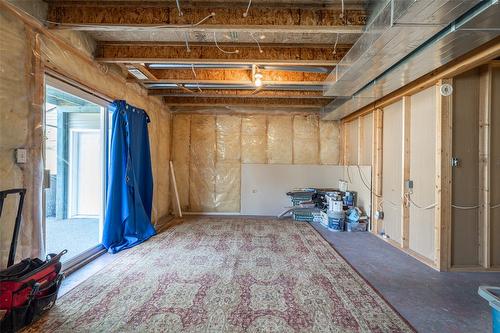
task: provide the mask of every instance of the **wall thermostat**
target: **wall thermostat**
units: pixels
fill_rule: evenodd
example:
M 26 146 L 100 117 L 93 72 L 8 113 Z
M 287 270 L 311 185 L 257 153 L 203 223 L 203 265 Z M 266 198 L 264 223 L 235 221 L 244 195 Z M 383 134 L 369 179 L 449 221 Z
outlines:
M 452 85 L 448 84 L 444 84 L 440 86 L 440 92 L 442 96 L 449 96 L 453 93 L 453 89 Z

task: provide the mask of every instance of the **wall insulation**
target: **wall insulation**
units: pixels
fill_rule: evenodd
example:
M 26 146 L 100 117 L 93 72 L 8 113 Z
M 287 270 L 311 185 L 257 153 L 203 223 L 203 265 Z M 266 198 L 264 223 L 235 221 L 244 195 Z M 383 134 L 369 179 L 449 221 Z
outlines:
M 410 130 L 410 161 L 409 166 L 410 178 L 413 182 L 414 186 L 411 198 L 414 203 L 410 203 L 409 208 L 409 248 L 421 255 L 433 260 L 434 256 L 435 209 L 430 207 L 435 203 L 436 143 L 436 87 L 433 86 L 412 96 L 410 110 L 411 115 Z
M 358 161 L 360 165 L 372 165 L 372 155 L 373 133 L 373 113 L 370 113 L 360 118 L 361 124 L 360 129 L 361 133 L 359 133 L 359 146 L 360 144 L 359 153 L 359 161 Z
M 339 147 L 339 127 L 337 122 L 320 120 L 317 114 L 296 114 L 292 113 L 267 115 L 259 114 L 220 114 L 178 113 L 173 116 L 172 147 L 172 154 L 182 210 L 193 212 L 240 212 L 241 193 L 241 164 L 329 164 L 338 165 Z
M 386 234 L 394 241 L 401 244 L 401 222 L 402 216 L 401 212 L 402 198 L 402 116 L 402 102 L 400 101 L 384 108 L 383 119 L 383 176 L 383 180 L 382 184 L 383 192 L 382 205 L 385 215 L 382 224 L 382 228 Z
M 43 129 L 42 122 L 44 69 L 48 69 L 112 99 L 125 99 L 128 103 L 146 110 L 151 119 L 149 129 L 154 180 L 153 219 L 156 222 L 169 211 L 168 170 L 170 130 L 170 114 L 160 99 L 148 96 L 146 91 L 135 84 L 127 83 L 117 67 L 97 64 L 89 56 L 93 46 L 89 39 L 82 38 L 83 34 L 68 32 L 59 35 L 70 42 L 58 42 L 42 33 L 37 33 L 17 18 L 6 11 L 0 11 L 0 101 L 3 105 L 0 109 L 0 130 L 1 134 L 0 151 L 0 188 L 26 187 L 29 191 L 26 198 L 23 215 L 24 220 L 17 253 L 19 258 L 40 255 L 42 239 L 36 239 L 40 233 L 37 229 L 41 224 L 42 193 L 41 186 L 43 165 L 42 160 Z M 5 207 L 2 218 L 0 234 L 0 266 L 5 263 L 13 227 L 14 213 L 10 207 Z M 14 164 L 14 149 L 24 147 L 28 149 L 28 163 L 24 165 Z M 78 45 L 78 49 L 74 49 L 71 45 Z
M 358 131 L 359 129 L 359 122 L 361 121 L 358 117 L 356 120 L 346 123 L 345 128 L 346 133 L 345 134 L 346 142 L 345 147 L 345 151 L 344 156 L 346 165 L 358 165 L 359 139 Z
M 490 233 L 490 252 L 491 250 L 490 261 L 492 267 L 500 267 L 500 67 L 492 67 L 491 92 L 491 99 L 490 154 L 490 180 L 489 184 L 490 188 Z
M 453 137 L 452 156 L 458 158 L 460 164 L 452 169 L 452 201 L 456 206 L 473 207 L 479 204 L 479 69 L 465 73 L 453 79 L 454 90 L 453 99 Z M 452 230 L 451 266 L 458 266 L 479 265 L 479 228 L 478 209 L 462 209 L 452 208 Z

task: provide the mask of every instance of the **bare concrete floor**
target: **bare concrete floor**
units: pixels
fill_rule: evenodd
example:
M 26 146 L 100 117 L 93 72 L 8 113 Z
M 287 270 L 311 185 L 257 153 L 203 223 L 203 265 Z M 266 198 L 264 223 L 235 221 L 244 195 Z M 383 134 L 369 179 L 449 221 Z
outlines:
M 491 307 L 477 294 L 478 286 L 483 285 L 500 285 L 500 272 L 461 273 L 457 272 L 438 272 L 392 246 L 374 235 L 367 233 L 338 233 L 332 232 L 317 224 L 312 224 L 356 270 L 404 317 L 420 332 L 491 332 Z
M 338 252 L 419 332 L 491 332 L 490 306 L 477 294 L 477 290 L 480 285 L 500 285 L 500 273 L 472 273 L 438 272 L 430 268 L 375 236 L 368 233 L 337 233 L 329 231 L 318 224 L 313 224 L 316 230 L 333 245 Z M 106 253 L 69 276 L 62 284 L 60 295 L 64 294 L 115 260 L 117 256 Z

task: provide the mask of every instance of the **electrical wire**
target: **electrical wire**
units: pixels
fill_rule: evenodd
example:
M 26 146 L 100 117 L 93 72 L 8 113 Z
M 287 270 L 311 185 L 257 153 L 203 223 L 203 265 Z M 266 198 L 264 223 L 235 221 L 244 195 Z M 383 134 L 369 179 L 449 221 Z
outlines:
M 261 47 L 259 42 L 255 37 L 251 31 L 250 33 L 249 33 L 252 38 L 256 43 L 259 49 L 259 52 L 262 53 L 264 52 Z
M 499 208 L 500 206 L 500 204 L 498 204 L 491 206 L 490 204 L 490 209 L 492 209 Z
M 189 46 L 188 33 L 189 32 L 185 31 L 184 34 L 186 49 L 186 50 L 188 53 L 192 51 L 191 50 Z
M 217 48 L 222 52 L 226 54 L 235 54 L 239 53 L 239 50 L 237 49 L 233 51 L 228 51 L 224 50 L 219 46 L 216 38 L 216 34 L 214 30 L 213 34 L 214 42 Z
M 476 209 L 480 207 L 479 205 L 473 206 L 466 206 L 456 205 L 452 204 L 451 206 L 454 208 L 464 210 L 469 210 Z
M 336 50 L 339 38 L 339 33 L 337 33 L 336 36 L 336 38 L 334 46 L 333 54 L 336 54 Z
M 252 3 L 252 0 L 249 0 L 249 2 L 246 10 L 243 15 L 243 16 L 245 19 L 248 15 L 250 7 Z
M 195 79 L 197 82 L 196 81 L 198 91 L 201 93 L 203 92 L 199 85 L 199 83 L 197 79 L 197 75 L 195 70 L 194 68 L 194 64 L 191 64 L 191 68 Z
M 179 16 L 183 16 L 184 14 L 182 11 L 181 7 L 180 6 L 179 0 L 176 0 L 176 3 L 179 14 Z
M 45 20 L 44 22 L 47 24 L 53 24 L 57 26 L 63 27 L 84 28 L 92 28 L 96 29 L 109 30 L 113 31 L 118 29 L 121 31 L 147 31 L 153 29 L 177 29 L 190 28 L 198 26 L 216 15 L 214 11 L 204 18 L 196 23 L 192 24 L 182 25 L 169 25 L 163 24 L 157 25 L 141 26 L 119 25 L 109 25 L 87 24 L 80 24 L 64 23 L 56 22 Z
M 341 11 L 340 18 L 343 18 L 344 16 L 344 0 L 341 0 Z

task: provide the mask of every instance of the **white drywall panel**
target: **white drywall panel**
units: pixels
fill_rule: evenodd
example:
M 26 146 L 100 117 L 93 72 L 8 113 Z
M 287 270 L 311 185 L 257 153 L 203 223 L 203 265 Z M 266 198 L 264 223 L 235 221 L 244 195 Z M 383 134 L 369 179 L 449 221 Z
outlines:
M 337 188 L 339 179 L 351 179 L 349 186 L 350 190 L 358 192 L 358 206 L 362 207 L 365 211 L 370 212 L 371 197 L 369 188 L 371 187 L 371 166 L 352 166 L 348 168 L 343 166 L 317 165 L 280 165 L 258 164 L 243 164 L 241 170 L 241 214 L 250 215 L 277 216 L 286 208 L 290 206 L 290 202 L 285 193 L 295 188 L 311 187 L 330 188 Z M 360 174 L 364 177 L 366 187 L 362 182 Z

